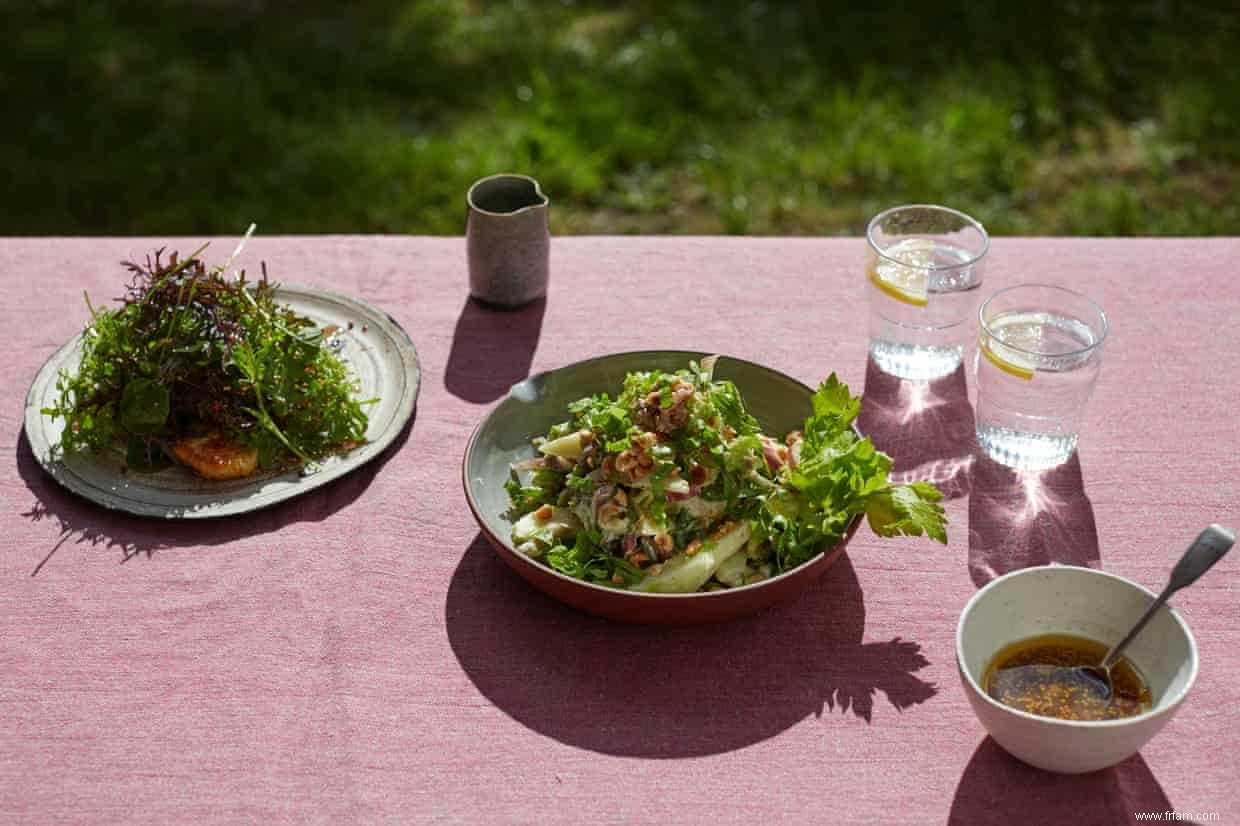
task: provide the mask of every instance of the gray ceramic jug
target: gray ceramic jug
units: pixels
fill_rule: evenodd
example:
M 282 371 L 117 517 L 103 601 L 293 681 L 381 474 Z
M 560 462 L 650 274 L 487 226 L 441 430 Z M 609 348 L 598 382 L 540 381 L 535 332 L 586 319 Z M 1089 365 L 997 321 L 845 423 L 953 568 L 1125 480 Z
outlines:
M 519 306 L 544 297 L 548 286 L 550 236 L 548 214 L 549 201 L 534 178 L 515 174 L 501 174 L 480 179 L 471 186 L 467 196 L 468 208 L 466 235 L 471 296 L 484 303 L 509 307 Z

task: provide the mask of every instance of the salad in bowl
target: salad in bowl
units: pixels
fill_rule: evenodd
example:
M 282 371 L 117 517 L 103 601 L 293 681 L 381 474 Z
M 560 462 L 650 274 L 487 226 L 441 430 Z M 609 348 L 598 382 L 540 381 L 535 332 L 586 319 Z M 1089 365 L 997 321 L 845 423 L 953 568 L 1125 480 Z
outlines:
M 567 576 L 596 585 L 642 593 L 685 594 L 723 590 L 758 583 L 794 569 L 840 543 L 862 513 L 878 536 L 921 535 L 946 543 L 946 527 L 940 492 L 927 482 L 893 486 L 889 478 L 892 460 L 852 427 L 862 402 L 832 373 L 811 397 L 812 410 L 800 430 L 767 435 L 748 411 L 734 382 L 715 378 L 715 355 L 673 371 L 655 370 L 628 372 L 618 395 L 596 394 L 569 404 L 565 419 L 534 440 L 537 456 L 513 463 L 507 488 L 512 545 L 521 554 Z

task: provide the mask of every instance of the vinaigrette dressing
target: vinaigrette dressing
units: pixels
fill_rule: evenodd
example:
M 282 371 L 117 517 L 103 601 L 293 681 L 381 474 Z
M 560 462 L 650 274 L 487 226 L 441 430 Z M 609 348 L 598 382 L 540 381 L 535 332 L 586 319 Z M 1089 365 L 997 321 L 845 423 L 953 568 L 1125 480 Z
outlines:
M 998 686 L 995 674 L 1028 666 L 1056 666 L 1071 669 L 1082 666 L 1096 666 L 1107 653 L 1107 646 L 1092 640 L 1072 635 L 1055 634 L 1035 637 L 1014 643 L 1001 650 L 987 667 L 982 687 L 990 697 L 1010 707 L 1037 715 L 1068 720 L 1094 721 L 1119 719 L 1137 715 L 1149 709 L 1153 703 L 1146 681 L 1127 659 L 1122 659 L 1112 667 L 1110 674 L 1114 691 L 1110 699 L 1103 696 L 1096 681 L 1076 671 L 1066 670 L 1051 680 L 1025 672 L 1009 672 Z

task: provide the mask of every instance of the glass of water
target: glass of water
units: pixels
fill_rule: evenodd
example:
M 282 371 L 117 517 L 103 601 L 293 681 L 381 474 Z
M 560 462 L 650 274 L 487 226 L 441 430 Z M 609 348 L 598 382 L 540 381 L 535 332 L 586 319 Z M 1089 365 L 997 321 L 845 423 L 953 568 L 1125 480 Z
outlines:
M 962 212 L 937 205 L 910 205 L 891 208 L 874 216 L 867 228 L 868 256 L 867 269 L 870 316 L 870 355 L 882 371 L 903 379 L 927 380 L 952 374 L 960 365 L 971 328 L 989 242 L 988 235 L 980 223 Z
M 1066 462 L 1076 448 L 1084 411 L 1099 374 L 1103 344 L 1108 331 L 1108 318 L 1097 304 L 1078 292 L 1052 285 L 1028 284 L 1002 289 L 991 296 L 979 309 L 976 424 L 977 439 L 983 451 L 997 462 L 1021 470 L 1043 470 Z

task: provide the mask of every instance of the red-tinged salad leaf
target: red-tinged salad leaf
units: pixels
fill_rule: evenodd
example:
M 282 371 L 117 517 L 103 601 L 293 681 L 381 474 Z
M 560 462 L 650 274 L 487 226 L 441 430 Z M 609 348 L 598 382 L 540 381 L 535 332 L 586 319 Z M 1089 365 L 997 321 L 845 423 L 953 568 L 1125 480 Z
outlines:
M 276 302 L 276 287 L 264 274 L 256 282 L 228 271 L 228 265 L 209 267 L 199 256 L 205 246 L 185 257 L 157 250 L 142 263 L 122 262 L 130 278 L 117 307 L 107 309 L 90 306 L 90 317 L 82 338 L 82 359 L 75 373 L 62 371 L 58 378 L 58 399 L 42 413 L 66 421 L 59 447 L 66 453 L 124 448 L 129 466 L 138 470 L 156 469 L 166 464 L 165 448 L 177 440 L 206 432 L 222 434 L 236 444 L 255 449 L 262 468 L 304 465 L 364 443 L 367 421 L 365 406 L 377 400 L 357 400 L 358 383 L 315 322 Z

